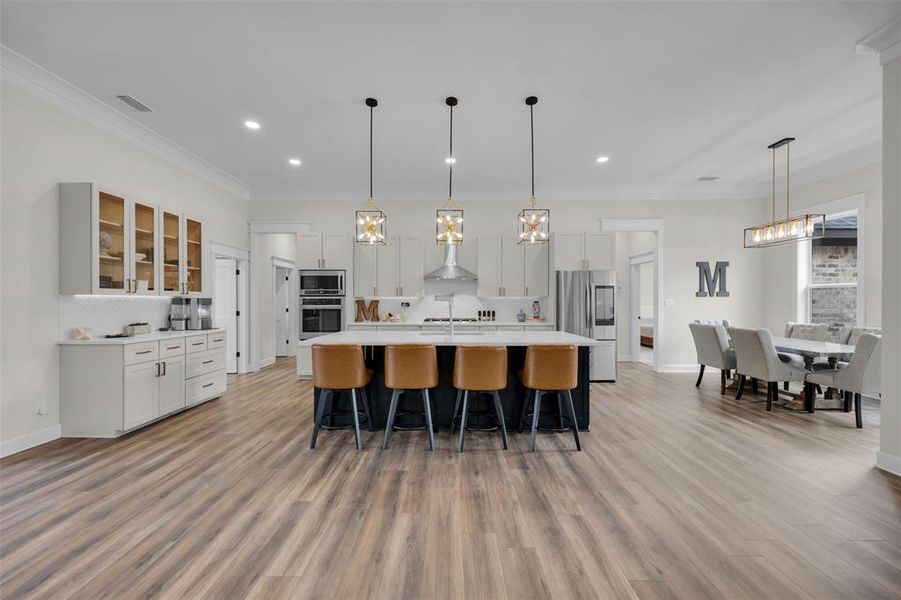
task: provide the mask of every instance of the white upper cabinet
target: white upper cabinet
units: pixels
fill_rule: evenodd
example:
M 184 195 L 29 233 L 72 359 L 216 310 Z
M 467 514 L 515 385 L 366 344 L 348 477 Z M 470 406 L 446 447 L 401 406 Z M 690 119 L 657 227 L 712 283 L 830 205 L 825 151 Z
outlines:
M 515 237 L 481 236 L 477 239 L 478 253 L 478 293 L 482 296 L 547 296 L 549 272 L 548 245 L 520 245 Z
M 298 269 L 348 269 L 352 262 L 350 239 L 346 234 L 318 233 L 300 233 L 298 237 Z
M 615 235 L 608 233 L 573 233 L 555 234 L 552 242 L 554 246 L 554 270 L 606 270 L 615 268 Z
M 201 221 L 168 211 L 142 199 L 134 200 L 120 193 L 113 193 L 91 183 L 60 183 L 59 191 L 59 294 L 137 295 L 203 295 L 207 243 Z
M 585 233 L 585 250 L 586 268 L 593 270 L 610 270 L 615 269 L 615 235 L 607 233 Z
M 549 294 L 549 248 L 548 244 L 539 245 L 523 244 L 524 258 L 524 296 L 547 297 Z
M 359 297 L 370 296 L 417 296 L 423 293 L 423 242 L 421 238 L 409 236 L 388 237 L 386 245 L 354 245 L 354 295 Z
M 398 258 L 399 262 L 398 273 L 399 295 L 404 296 L 421 296 L 424 290 L 423 240 L 419 237 L 401 236 L 399 240 L 399 249 Z

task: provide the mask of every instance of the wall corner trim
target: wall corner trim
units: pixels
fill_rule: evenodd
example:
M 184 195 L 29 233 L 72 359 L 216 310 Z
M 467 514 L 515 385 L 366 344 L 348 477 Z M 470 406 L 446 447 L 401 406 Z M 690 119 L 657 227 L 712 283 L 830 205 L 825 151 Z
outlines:
M 213 165 L 202 158 L 114 108 L 105 102 L 0 43 L 0 77 L 68 112 L 108 132 L 137 145 L 163 159 L 178 168 L 182 169 L 221 187 L 247 201 L 250 197 L 250 186 L 244 182 Z
M 17 453 L 55 440 L 61 438 L 61 425 L 57 424 L 52 426 L 37 430 L 24 435 L 6 440 L 0 441 L 0 458 L 6 457 Z

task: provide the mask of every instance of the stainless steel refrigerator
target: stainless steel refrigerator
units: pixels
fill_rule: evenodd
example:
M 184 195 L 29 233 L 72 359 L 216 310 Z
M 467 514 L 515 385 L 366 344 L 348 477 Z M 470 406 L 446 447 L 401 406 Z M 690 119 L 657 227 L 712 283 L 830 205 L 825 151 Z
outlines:
M 556 271 L 556 322 L 558 330 L 567 332 L 601 341 L 600 345 L 592 347 L 590 354 L 590 364 L 589 379 L 593 381 L 615 381 L 617 369 L 615 302 L 616 274 L 614 270 L 584 270 L 582 271 Z

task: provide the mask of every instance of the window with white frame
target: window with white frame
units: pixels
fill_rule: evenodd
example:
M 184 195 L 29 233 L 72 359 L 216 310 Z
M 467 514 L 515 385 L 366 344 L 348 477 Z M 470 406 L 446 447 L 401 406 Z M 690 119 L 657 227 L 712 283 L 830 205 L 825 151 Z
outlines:
M 856 210 L 848 213 L 827 216 L 825 236 L 811 242 L 805 257 L 807 264 L 807 291 L 806 296 L 808 312 L 810 322 L 840 326 L 857 324 L 858 316 L 858 223 Z

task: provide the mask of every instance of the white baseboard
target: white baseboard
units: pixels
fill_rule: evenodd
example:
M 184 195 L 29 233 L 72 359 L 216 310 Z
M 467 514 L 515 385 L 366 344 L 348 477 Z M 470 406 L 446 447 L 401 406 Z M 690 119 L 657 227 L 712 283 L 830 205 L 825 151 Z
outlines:
M 622 355 L 618 355 L 617 360 L 619 362 L 632 362 L 632 355 L 630 354 L 620 354 Z
M 276 358 L 274 355 L 269 357 L 262 359 L 258 362 L 256 366 L 256 370 L 258 370 L 271 365 L 276 362 Z
M 662 372 L 667 373 L 693 373 L 697 374 L 699 367 L 697 364 L 682 365 L 678 364 L 665 364 L 662 368 Z
M 877 453 L 876 464 L 877 467 L 883 470 L 898 476 L 901 476 L 901 457 L 897 457 L 880 451 Z
M 53 426 L 48 427 L 14 438 L 8 440 L 0 441 L 0 458 L 8 456 L 40 445 L 61 438 L 61 425 L 58 424 Z

